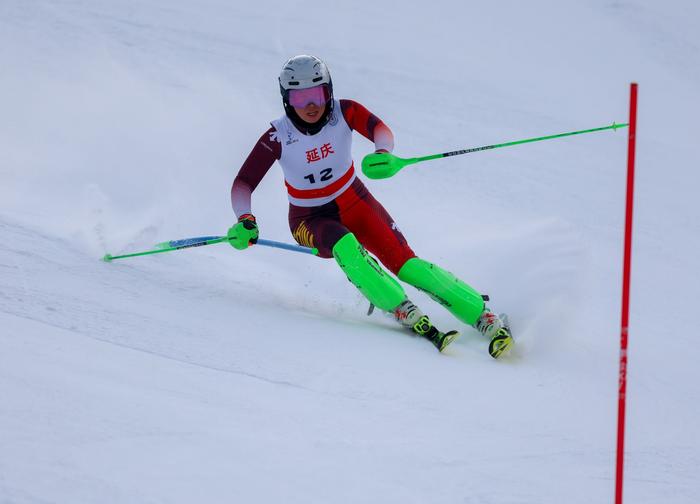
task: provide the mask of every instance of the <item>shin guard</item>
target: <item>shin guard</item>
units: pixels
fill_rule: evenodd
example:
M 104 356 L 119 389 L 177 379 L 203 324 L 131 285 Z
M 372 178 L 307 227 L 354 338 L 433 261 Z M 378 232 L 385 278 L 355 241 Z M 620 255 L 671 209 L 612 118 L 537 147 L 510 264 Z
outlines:
M 403 265 L 398 274 L 399 279 L 427 293 L 430 297 L 444 306 L 457 318 L 461 321 L 472 326 L 477 322 L 485 306 L 483 298 L 476 290 L 457 278 L 451 273 L 435 265 L 417 257 L 410 259 Z
M 385 271 L 381 267 L 373 258 L 369 256 L 364 248 L 352 233 L 348 233 L 339 240 L 332 249 L 333 255 L 337 262 L 348 278 L 372 304 L 385 311 L 392 311 L 402 303 L 406 297 L 405 292 L 399 283 Z

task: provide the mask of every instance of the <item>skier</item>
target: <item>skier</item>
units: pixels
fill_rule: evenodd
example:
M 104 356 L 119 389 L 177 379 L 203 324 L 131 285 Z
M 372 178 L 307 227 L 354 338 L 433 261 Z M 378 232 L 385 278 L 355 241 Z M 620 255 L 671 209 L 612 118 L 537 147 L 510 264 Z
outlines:
M 374 254 L 384 266 L 401 280 L 418 288 L 443 305 L 459 320 L 474 327 L 490 339 L 489 352 L 496 359 L 513 344 L 506 318 L 497 316 L 486 307 L 482 295 L 447 271 L 416 256 L 392 218 L 356 175 L 351 153 L 352 131 L 357 131 L 375 144 L 375 152 L 390 156 L 394 145 L 393 134 L 386 124 L 356 101 L 334 98 L 331 76 L 325 63 L 313 56 L 300 55 L 287 60 L 280 74 L 279 83 L 285 114 L 271 123 L 271 127 L 262 135 L 243 164 L 232 185 L 231 200 L 238 222 L 229 229 L 227 236 L 233 248 L 242 250 L 257 242 L 259 230 L 251 209 L 251 194 L 276 160 L 283 169 L 289 202 L 289 224 L 293 236 L 300 245 L 317 248 L 321 258 L 334 258 L 348 278 L 374 306 L 392 314 L 401 325 L 428 339 L 441 351 L 459 335 L 458 331 L 440 332 L 419 308 L 408 299 L 403 287 L 366 252 Z

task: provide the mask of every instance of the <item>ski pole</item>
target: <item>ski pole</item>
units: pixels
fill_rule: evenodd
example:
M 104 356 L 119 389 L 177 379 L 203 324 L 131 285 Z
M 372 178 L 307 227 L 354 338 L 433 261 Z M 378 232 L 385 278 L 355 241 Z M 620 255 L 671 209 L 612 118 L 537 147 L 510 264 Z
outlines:
M 613 123 L 612 125 L 584 130 L 563 133 L 496 144 L 453 151 L 420 157 L 410 158 L 402 158 L 382 153 L 375 153 L 365 156 L 362 162 L 362 171 L 368 178 L 375 179 L 389 178 L 406 166 L 425 161 L 441 158 L 454 156 L 515 145 L 558 138 L 562 137 L 607 130 L 628 127 L 627 123 L 619 124 Z
M 227 236 L 205 236 L 162 242 L 156 245 L 156 248 L 178 248 L 178 249 L 190 247 L 206 245 L 223 242 L 227 240 Z M 263 239 L 259 239 L 255 244 L 269 247 L 316 255 L 318 254 L 318 249 L 271 240 Z
M 109 262 L 113 260 L 118 259 L 148 255 L 155 254 L 196 247 L 211 245 L 224 242 L 228 240 L 227 236 L 204 236 L 198 237 L 167 241 L 156 244 L 154 249 L 133 253 L 114 256 L 110 254 L 106 254 L 103 258 L 104 262 Z M 283 249 L 307 254 L 318 255 L 318 249 L 312 248 L 270 240 L 259 239 L 257 245 Z

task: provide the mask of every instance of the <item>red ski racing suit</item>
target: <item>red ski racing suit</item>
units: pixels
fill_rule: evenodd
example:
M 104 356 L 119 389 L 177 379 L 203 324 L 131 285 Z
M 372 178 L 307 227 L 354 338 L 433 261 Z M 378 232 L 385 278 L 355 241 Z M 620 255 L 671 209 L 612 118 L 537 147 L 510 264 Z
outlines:
M 393 147 L 393 133 L 383 122 L 359 103 L 351 100 L 337 100 L 328 123 L 316 135 L 303 135 L 285 115 L 273 122 L 271 127 L 262 135 L 244 163 L 234 181 L 231 191 L 232 205 L 237 216 L 251 213 L 251 194 L 276 160 L 280 163 L 284 172 L 289 201 L 289 225 L 295 240 L 301 245 L 318 248 L 320 258 L 331 258 L 333 246 L 349 231 L 393 273 L 397 274 L 404 264 L 415 255 L 392 218 L 356 175 L 351 153 L 352 131 L 357 131 L 375 144 L 375 150 L 391 151 Z

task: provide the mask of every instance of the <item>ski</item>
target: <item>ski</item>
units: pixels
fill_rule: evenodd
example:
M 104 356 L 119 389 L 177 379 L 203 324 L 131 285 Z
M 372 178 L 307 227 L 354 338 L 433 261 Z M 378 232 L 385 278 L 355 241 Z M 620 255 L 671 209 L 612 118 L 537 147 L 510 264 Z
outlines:
M 452 330 L 445 333 L 438 331 L 433 337 L 431 341 L 438 350 L 442 353 L 445 348 L 459 337 L 460 333 L 456 330 Z

